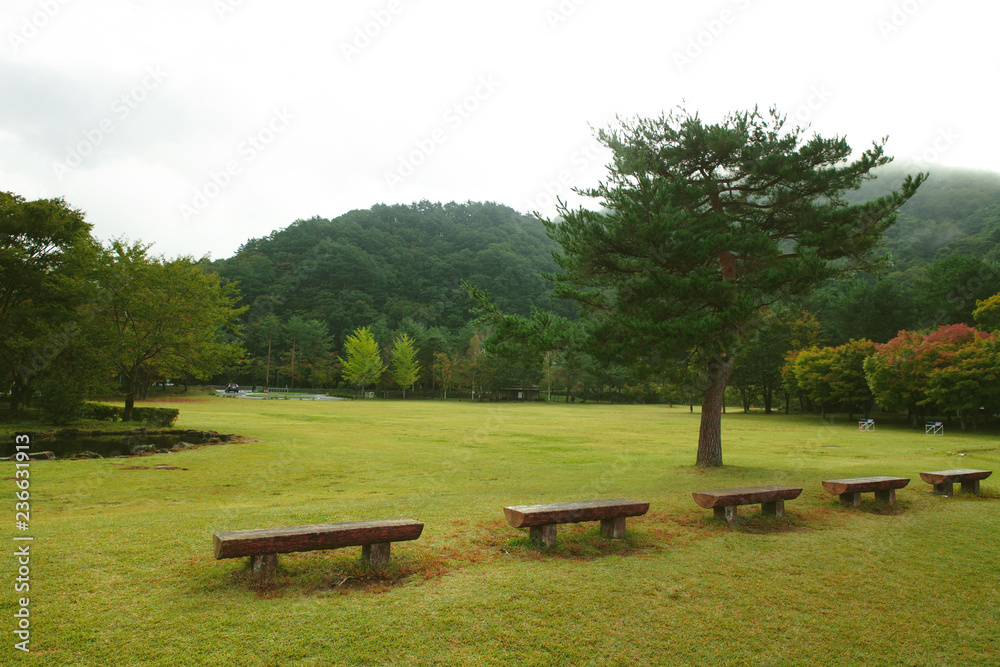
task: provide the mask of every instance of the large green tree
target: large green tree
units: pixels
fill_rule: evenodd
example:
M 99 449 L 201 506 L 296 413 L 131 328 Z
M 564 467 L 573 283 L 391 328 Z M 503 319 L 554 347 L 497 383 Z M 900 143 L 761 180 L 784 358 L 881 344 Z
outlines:
M 137 396 L 151 379 L 189 374 L 197 378 L 207 378 L 239 357 L 243 347 L 234 337 L 239 333 L 236 322 L 243 309 L 235 306 L 238 296 L 233 284 L 221 284 L 218 275 L 205 271 L 204 264 L 187 257 L 170 260 L 148 255 L 148 245 L 113 241 L 108 248 L 98 280 L 100 292 L 100 314 L 94 317 L 89 327 L 90 340 L 106 367 L 119 377 L 125 397 L 125 419 L 129 420 Z
M 874 398 L 867 381 L 864 367 L 865 359 L 876 352 L 876 344 L 863 339 L 850 341 L 837 347 L 811 347 L 798 352 L 792 365 L 795 387 L 821 407 L 824 417 L 828 408 L 840 406 L 848 410 L 850 419 L 856 410 L 869 417 Z
M 884 139 L 854 158 L 845 138 L 807 136 L 804 127 L 788 127 L 779 112 L 737 111 L 711 125 L 682 109 L 658 118 L 641 118 L 598 132 L 598 139 L 614 153 L 607 178 L 596 187 L 577 191 L 600 202 L 602 210 L 560 208 L 560 218 L 545 222 L 550 236 L 562 246 L 556 295 L 579 302 L 588 319 L 595 353 L 618 359 L 649 359 L 663 364 L 684 354 L 707 371 L 696 463 L 704 467 L 722 465 L 721 416 L 725 389 L 732 370 L 734 349 L 756 324 L 759 312 L 777 301 L 804 294 L 839 272 L 877 267 L 876 251 L 884 230 L 893 223 L 898 208 L 914 194 L 925 176 L 907 177 L 899 190 L 863 204 L 849 205 L 842 195 L 859 187 L 875 168 L 892 160 L 884 154 Z
M 88 317 L 96 298 L 92 277 L 98 254 L 98 245 L 91 236 L 91 225 L 85 221 L 83 213 L 70 207 L 61 199 L 44 199 L 29 201 L 14 193 L 0 192 L 0 374 L 3 384 L 11 388 L 11 408 L 15 411 L 33 393 L 32 382 L 45 375 L 54 373 L 58 376 L 50 385 L 65 391 L 80 378 L 75 371 L 86 365 L 70 368 L 60 357 L 72 351 L 80 361 L 80 319 Z

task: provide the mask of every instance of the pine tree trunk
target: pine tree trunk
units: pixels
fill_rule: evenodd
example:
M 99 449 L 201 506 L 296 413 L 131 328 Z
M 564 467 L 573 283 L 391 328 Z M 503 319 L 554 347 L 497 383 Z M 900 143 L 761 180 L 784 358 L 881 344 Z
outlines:
M 708 379 L 702 409 L 696 466 L 701 467 L 719 467 L 723 466 L 721 442 L 721 420 L 725 390 L 733 368 L 733 360 L 731 355 L 724 358 L 714 356 L 708 367 Z

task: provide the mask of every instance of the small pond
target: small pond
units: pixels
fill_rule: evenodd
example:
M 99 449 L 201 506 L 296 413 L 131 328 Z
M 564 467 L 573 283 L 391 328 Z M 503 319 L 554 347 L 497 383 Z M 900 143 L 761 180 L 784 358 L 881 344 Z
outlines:
M 82 458 L 108 458 L 139 455 L 183 450 L 189 446 L 227 442 L 234 440 L 237 436 L 212 431 L 180 430 L 148 431 L 140 430 L 113 432 L 65 430 L 53 433 L 31 434 L 30 453 L 51 452 L 55 459 Z M 12 438 L 0 446 L 0 458 L 12 457 L 16 451 Z M 52 458 L 45 456 L 34 456 L 31 458 Z

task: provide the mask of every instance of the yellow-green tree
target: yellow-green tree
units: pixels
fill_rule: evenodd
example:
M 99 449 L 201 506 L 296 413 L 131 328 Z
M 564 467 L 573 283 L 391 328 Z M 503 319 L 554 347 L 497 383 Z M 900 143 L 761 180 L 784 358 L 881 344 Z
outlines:
M 366 386 L 378 382 L 384 370 L 383 364 L 378 344 L 367 327 L 361 327 L 346 338 L 344 346 L 345 357 L 338 357 L 342 365 L 342 376 L 348 383 L 359 387 L 363 393 Z
M 976 308 L 973 312 L 973 316 L 977 324 L 983 329 L 989 331 L 995 331 L 1000 330 L 1000 292 L 986 299 L 977 301 Z
M 396 337 L 394 345 L 390 354 L 390 364 L 392 376 L 395 381 L 403 390 L 403 399 L 407 387 L 412 385 L 420 375 L 420 366 L 417 360 L 417 351 L 413 339 L 405 333 Z

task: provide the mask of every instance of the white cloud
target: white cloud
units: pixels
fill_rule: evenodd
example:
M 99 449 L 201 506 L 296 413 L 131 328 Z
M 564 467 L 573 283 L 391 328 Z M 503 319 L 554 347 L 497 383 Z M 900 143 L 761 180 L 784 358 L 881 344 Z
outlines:
M 372 0 L 364 3 L 278 2 L 271 0 L 182 0 L 170 3 L 15 0 L 6 3 L 0 26 L 0 187 L 30 197 L 62 196 L 86 212 L 101 239 L 123 234 L 152 243 L 160 253 L 228 256 L 248 239 L 314 215 L 333 217 L 353 208 L 419 200 L 493 200 L 525 211 L 534 203 L 551 215 L 545 194 L 593 185 L 603 173 L 604 160 L 591 155 L 591 126 L 604 127 L 616 116 L 656 115 L 681 103 L 713 120 L 734 109 L 773 104 L 823 135 L 842 134 L 858 149 L 888 133 L 890 154 L 943 164 L 1000 170 L 1000 140 L 992 129 L 996 96 L 991 82 L 1000 61 L 992 46 L 999 6 L 963 0 L 947 3 L 847 0 L 835 5 L 773 0 L 719 0 L 708 4 L 623 0 L 523 0 L 485 5 L 454 0 Z M 287 109 L 295 118 L 250 160 L 240 146 L 265 130 L 276 109 Z M 501 85 L 454 121 L 448 110 L 475 95 L 482 77 L 493 77 Z M 395 188 L 387 186 L 386 175 L 424 146 L 421 164 Z M 52 167 L 89 140 L 89 154 L 60 181 Z M 205 190 L 214 196 L 196 216 L 185 219 L 180 209 Z M 693 42 L 701 49 L 691 63 L 679 70 L 673 57 Z M 239 168 L 228 181 L 221 174 L 234 160 Z M 135 103 L 122 115 L 122 95 Z M 346 58 L 343 44 L 360 49 Z

